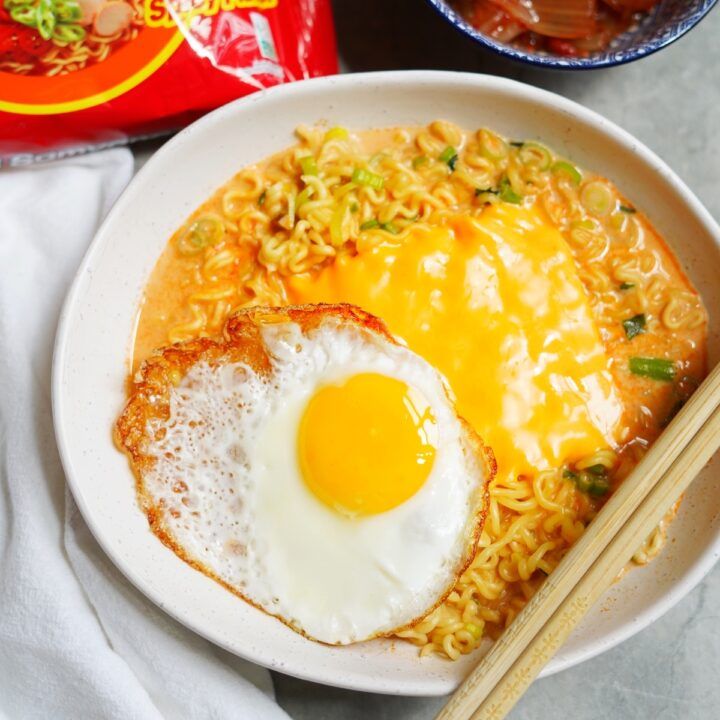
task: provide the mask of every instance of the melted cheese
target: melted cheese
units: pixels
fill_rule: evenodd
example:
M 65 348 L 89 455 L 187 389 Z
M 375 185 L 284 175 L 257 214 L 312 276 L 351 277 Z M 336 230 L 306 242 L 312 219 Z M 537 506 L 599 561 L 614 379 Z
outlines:
M 489 207 L 479 218 L 455 217 L 438 227 L 416 229 L 402 241 L 386 243 L 356 255 L 344 255 L 315 275 L 290 276 L 286 281 L 292 302 L 351 302 L 384 319 L 391 331 L 445 374 L 457 398 L 459 413 L 469 420 L 495 452 L 500 476 L 531 474 L 568 463 L 615 443 L 614 433 L 622 415 L 622 404 L 614 385 L 607 357 L 571 254 L 561 234 L 551 226 L 541 211 L 502 204 Z

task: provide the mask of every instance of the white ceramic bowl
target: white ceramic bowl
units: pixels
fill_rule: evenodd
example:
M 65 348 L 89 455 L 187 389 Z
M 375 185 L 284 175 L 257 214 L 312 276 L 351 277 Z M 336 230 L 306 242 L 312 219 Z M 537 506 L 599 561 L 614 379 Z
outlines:
M 144 285 L 166 241 L 188 214 L 239 169 L 292 143 L 294 125 L 322 120 L 355 128 L 425 123 L 443 117 L 469 128 L 489 126 L 513 138 L 537 138 L 573 160 L 614 180 L 624 194 L 649 216 L 679 256 L 711 311 L 710 360 L 717 363 L 720 353 L 720 230 L 690 191 L 657 156 L 611 122 L 559 96 L 505 79 L 477 75 L 422 71 L 339 76 L 283 86 L 227 105 L 187 128 L 158 151 L 128 187 L 103 224 L 81 266 L 62 313 L 54 357 L 53 402 L 57 438 L 68 481 L 83 516 L 100 544 L 131 582 L 180 622 L 233 653 L 283 672 L 319 682 L 361 690 L 414 695 L 444 694 L 455 688 L 478 656 L 470 656 L 456 663 L 436 658 L 419 659 L 415 647 L 401 642 L 379 641 L 335 649 L 305 640 L 274 619 L 251 607 L 181 561 L 150 532 L 145 518 L 136 505 L 133 479 L 126 460 L 111 443 L 111 427 L 123 404 L 127 362 L 134 322 Z M 660 617 L 704 576 L 720 553 L 720 488 L 717 457 L 690 489 L 670 533 L 670 541 L 661 556 L 646 568 L 635 570 L 610 590 L 545 670 L 548 675 L 608 649 Z

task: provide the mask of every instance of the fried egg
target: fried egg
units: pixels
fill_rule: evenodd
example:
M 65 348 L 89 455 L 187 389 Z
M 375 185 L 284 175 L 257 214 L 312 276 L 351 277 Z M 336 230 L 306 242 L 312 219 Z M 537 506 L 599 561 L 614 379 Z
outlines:
M 443 600 L 473 556 L 485 513 L 487 483 L 495 470 L 491 453 L 455 410 L 443 377 L 429 363 L 393 339 L 379 320 L 351 306 L 318 306 L 243 311 L 229 319 L 222 342 L 204 338 L 160 351 L 142 366 L 117 427 L 116 440 L 129 456 L 138 480 L 140 499 L 154 531 L 184 559 L 258 607 L 312 639 L 333 644 L 344 644 L 393 633 L 422 618 Z

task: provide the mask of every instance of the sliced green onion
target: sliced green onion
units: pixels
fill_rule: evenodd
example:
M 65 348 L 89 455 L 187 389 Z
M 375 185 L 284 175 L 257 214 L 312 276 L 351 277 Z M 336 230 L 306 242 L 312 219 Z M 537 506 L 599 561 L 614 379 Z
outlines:
M 382 189 L 384 185 L 384 178 L 380 175 L 361 168 L 356 168 L 352 174 L 352 181 L 360 185 L 368 186 L 378 190 Z
M 262 207 L 264 205 L 267 195 L 267 191 L 264 190 L 260 195 L 258 198 L 258 206 Z
M 510 145 L 517 148 L 522 148 L 525 143 L 522 141 L 510 141 Z
M 501 181 L 498 193 L 500 199 L 508 203 L 519 204 L 522 202 L 522 196 L 515 192 L 512 187 L 508 178 L 506 177 Z
M 191 255 L 199 253 L 206 247 L 218 244 L 223 239 L 225 232 L 224 224 L 222 220 L 219 216 L 211 215 L 206 215 L 193 222 L 187 230 L 180 238 L 178 242 L 178 251 L 184 255 Z
M 360 230 L 365 231 L 373 229 L 378 227 L 381 225 L 377 219 L 371 219 L 364 222 L 360 225 Z
M 630 214 L 634 214 L 638 211 L 633 207 L 624 205 L 620 205 L 619 208 L 622 212 Z
M 609 491 L 610 487 L 609 480 L 605 477 L 596 477 L 591 483 L 588 491 L 590 495 L 598 497 L 605 495 Z
M 592 214 L 596 216 L 604 216 L 609 214 L 615 204 L 615 199 L 611 190 L 606 183 L 599 181 L 593 181 L 587 183 L 582 189 L 580 195 L 580 199 L 583 206 Z
M 355 213 L 358 212 L 359 208 L 359 206 L 357 202 L 352 202 L 350 205 L 350 209 L 351 213 Z
M 349 134 L 348 130 L 343 127 L 338 126 L 330 129 L 326 132 L 324 138 L 324 142 L 336 139 L 340 140 L 344 140 L 348 138 Z
M 546 171 L 550 166 L 552 158 L 550 152 L 543 146 L 534 142 L 525 142 L 518 151 L 518 155 L 523 165 L 535 168 L 539 171 Z
M 575 166 L 565 161 L 558 161 L 553 164 L 551 169 L 554 174 L 567 176 L 573 185 L 579 185 L 582 180 L 582 176 Z
M 25 4 L 14 7 L 11 8 L 9 12 L 12 19 L 23 25 L 35 28 L 37 25 L 37 11 L 35 7 L 30 5 Z
M 674 361 L 660 358 L 631 357 L 629 360 L 629 368 L 632 373 L 641 376 L 661 381 L 672 381 L 676 373 L 676 367 Z
M 313 194 L 314 190 L 312 186 L 307 186 L 297 195 L 295 203 L 295 207 L 296 211 L 300 209 L 305 203 L 309 201 L 312 194 Z
M 482 630 L 481 627 L 473 623 L 466 623 L 465 628 L 476 640 L 480 638 L 482 634 Z
M 491 188 L 486 188 L 484 189 L 480 188 L 476 188 L 474 192 L 475 196 L 478 197 L 481 195 L 486 194 L 490 194 L 497 195 L 498 191 Z
M 301 158 L 299 160 L 302 175 L 310 175 L 314 176 L 318 175 L 318 169 L 316 160 L 313 155 L 309 155 Z
M 451 170 L 454 170 L 458 159 L 458 155 L 456 149 L 451 146 L 447 146 L 443 152 L 440 155 L 438 159 L 442 162 L 446 163 Z
M 631 289 L 635 287 L 635 283 L 623 282 L 619 286 L 621 290 L 626 290 Z
M 631 340 L 638 335 L 645 332 L 646 322 L 646 316 L 643 314 L 638 314 L 623 321 L 622 323 L 628 340 Z
M 51 39 L 66 43 L 76 42 L 82 40 L 86 37 L 86 32 L 84 28 L 77 24 L 64 24 L 56 25 Z
M 609 491 L 610 483 L 607 474 L 607 468 L 600 464 L 596 464 L 578 473 L 568 469 L 563 470 L 563 477 L 572 481 L 581 492 L 595 496 L 600 496 L 604 495 Z
M 598 463 L 598 464 L 593 465 L 586 468 L 586 471 L 594 476 L 605 477 L 607 474 L 607 470 L 606 466 Z
M 53 34 L 56 23 L 56 18 L 53 6 L 53 0 L 40 0 L 36 9 L 36 25 L 38 32 L 43 39 L 50 40 Z
M 216 245 L 223 239 L 225 232 L 224 223 L 220 217 L 213 215 L 208 215 L 200 218 L 192 224 L 189 231 L 190 241 L 194 244 L 200 247 L 205 247 L 209 245 Z
M 508 147 L 506 143 L 502 138 L 491 131 L 486 129 L 479 130 L 479 139 L 482 154 L 487 158 L 493 160 L 498 160 L 507 156 L 508 152 Z
M 424 155 L 413 157 L 412 164 L 413 169 L 417 169 L 422 166 L 429 162 L 429 158 Z
M 391 222 L 381 223 L 380 228 L 385 231 L 394 235 L 400 233 L 400 229 L 395 223 Z
M 341 202 L 334 212 L 329 225 L 329 229 L 331 241 L 336 248 L 343 244 L 342 228 L 347 209 L 347 206 L 345 202 Z
M 73 23 L 81 18 L 82 12 L 79 3 L 75 0 L 55 0 L 54 5 L 54 10 L 58 23 Z
M 582 472 L 577 475 L 576 485 L 579 491 L 586 493 L 589 493 L 594 483 L 592 476 L 587 472 Z

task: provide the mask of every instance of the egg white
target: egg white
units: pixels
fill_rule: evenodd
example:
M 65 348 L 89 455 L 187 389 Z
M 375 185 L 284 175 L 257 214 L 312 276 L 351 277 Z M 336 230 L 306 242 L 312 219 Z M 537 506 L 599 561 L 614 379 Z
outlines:
M 151 430 L 148 452 L 156 461 L 145 477 L 145 489 L 164 510 L 165 528 L 187 555 L 252 602 L 312 638 L 332 644 L 350 643 L 395 631 L 427 613 L 451 588 L 473 541 L 483 489 L 484 466 L 448 398 L 442 377 L 419 356 L 361 328 L 342 326 L 329 317 L 306 335 L 292 322 L 262 326 L 261 333 L 273 367 L 269 379 L 238 363 L 214 366 L 196 363 L 170 395 L 170 419 Z M 350 518 L 326 506 L 308 489 L 299 469 L 297 443 L 300 420 L 311 397 L 320 387 L 369 371 L 399 379 L 424 395 L 437 421 L 436 456 L 427 481 L 410 499 L 395 508 L 379 514 Z

